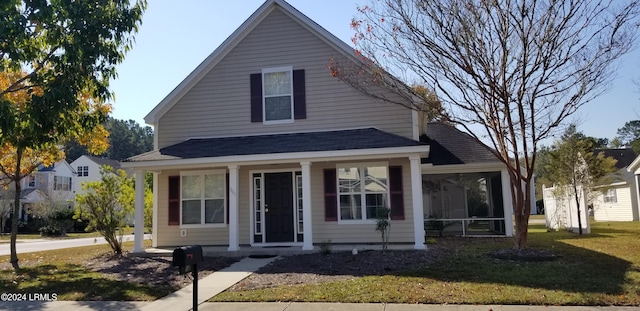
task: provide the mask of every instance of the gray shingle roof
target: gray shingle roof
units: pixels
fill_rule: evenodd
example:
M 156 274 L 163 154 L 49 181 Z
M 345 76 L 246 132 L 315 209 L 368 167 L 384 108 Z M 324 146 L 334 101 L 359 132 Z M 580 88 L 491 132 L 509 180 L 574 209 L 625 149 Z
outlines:
M 419 146 L 426 144 L 408 138 L 389 133 L 373 128 L 317 132 L 233 137 L 192 139 L 173 145 L 129 158 L 122 162 L 133 162 L 163 160 L 234 156 L 283 153 L 349 150 Z
M 615 166 L 617 169 L 621 169 L 625 168 L 631 164 L 637 156 L 633 149 L 629 148 L 618 148 L 614 149 L 599 149 L 595 150 L 595 154 L 602 152 L 605 157 L 611 157 L 617 160 Z
M 421 141 L 430 144 L 430 150 L 429 157 L 421 160 L 424 163 L 431 163 L 435 165 L 463 164 L 500 161 L 490 150 L 489 147 L 477 141 L 468 134 L 461 131 L 450 125 L 439 122 L 432 122 L 427 124 L 426 131 L 426 135 L 421 136 Z
M 119 169 L 121 165 L 120 166 L 120 162 L 115 160 L 93 156 L 85 155 L 88 158 L 99 165 L 99 166 L 106 165 L 111 167 L 115 170 Z

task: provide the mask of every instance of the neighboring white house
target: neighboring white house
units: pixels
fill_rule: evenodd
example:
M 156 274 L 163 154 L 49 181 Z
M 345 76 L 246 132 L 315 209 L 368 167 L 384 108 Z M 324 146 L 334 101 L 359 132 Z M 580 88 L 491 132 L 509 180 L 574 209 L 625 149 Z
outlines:
M 628 167 L 636 157 L 635 152 L 630 148 L 623 148 L 619 149 L 611 149 L 599 150 L 599 152 L 603 152 L 605 157 L 611 157 L 617 160 L 616 165 L 617 170 L 612 177 L 614 181 L 610 184 L 597 186 L 593 190 L 592 207 L 595 221 L 636 221 L 640 220 L 638 211 L 637 186 L 635 179 L 634 174 L 628 171 Z
M 82 155 L 71 163 L 71 167 L 75 169 L 76 175 L 73 190 L 75 194 L 80 194 L 85 192 L 82 189 L 82 183 L 89 181 L 97 181 L 101 179 L 100 167 L 104 165 L 110 166 L 114 172 L 120 169 L 120 163 L 115 160 L 108 159 L 92 156 Z
M 580 190 L 582 214 L 586 214 L 584 206 L 588 206 L 593 216 L 595 221 L 639 221 L 638 196 L 638 179 L 630 166 L 635 159 L 636 155 L 631 148 L 617 148 L 611 149 L 595 150 L 603 153 L 605 157 L 612 157 L 617 161 L 615 166 L 617 171 L 610 175 L 612 182 L 608 184 L 597 185 L 591 189 L 587 196 Z M 543 187 L 545 212 L 547 220 L 547 226 L 552 229 L 563 228 L 577 228 L 577 212 L 573 198 L 556 198 L 553 187 L 549 188 Z
M 66 160 L 62 160 L 49 166 L 40 165 L 35 172 L 21 180 L 21 205 L 18 217 L 24 221 L 28 221 L 27 213 L 34 204 L 45 202 L 45 200 L 50 200 L 56 202 L 61 202 L 69 206 L 73 206 L 74 196 L 73 187 L 76 173 Z M 13 198 L 9 198 L 7 194 L 12 193 L 13 186 L 11 183 L 8 189 L 4 191 L 0 194 L 0 199 L 5 200 L 13 200 Z

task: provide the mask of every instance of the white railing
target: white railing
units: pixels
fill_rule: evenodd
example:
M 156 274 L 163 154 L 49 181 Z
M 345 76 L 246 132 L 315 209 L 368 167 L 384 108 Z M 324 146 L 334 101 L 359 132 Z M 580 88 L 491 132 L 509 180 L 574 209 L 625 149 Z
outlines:
M 424 218 L 425 231 L 434 230 L 439 230 L 441 235 L 445 230 L 445 228 L 459 222 L 461 225 L 462 236 L 467 236 L 467 224 L 470 225 L 474 223 L 488 221 L 486 229 L 487 233 L 494 232 L 494 234 L 486 234 L 493 236 L 500 235 L 504 235 L 505 233 L 498 230 L 492 230 L 490 221 L 498 221 L 500 224 L 502 230 L 504 230 L 505 222 L 505 218 L 496 218 L 488 217 L 484 218 L 478 217 L 473 217 L 469 218 Z M 431 223 L 435 223 L 439 222 L 443 225 L 434 229 L 431 225 Z M 481 236 L 479 235 L 473 235 L 476 236 Z

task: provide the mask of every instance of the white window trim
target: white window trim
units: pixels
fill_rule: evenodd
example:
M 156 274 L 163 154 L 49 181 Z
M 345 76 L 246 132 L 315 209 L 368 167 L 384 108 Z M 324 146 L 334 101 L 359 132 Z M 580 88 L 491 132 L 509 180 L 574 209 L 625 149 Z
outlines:
M 204 171 L 181 171 L 180 174 L 180 201 L 179 199 L 180 206 L 179 210 L 180 212 L 179 216 L 180 222 L 179 228 L 183 228 L 187 229 L 192 228 L 227 228 L 226 218 L 227 220 L 227 208 L 226 208 L 228 199 L 227 194 L 227 186 L 225 180 L 224 187 L 224 214 L 223 223 L 219 224 L 214 223 L 210 224 L 182 224 L 182 210 L 183 212 L 182 203 L 183 202 L 182 195 L 182 176 L 196 176 L 201 175 L 201 176 L 213 174 L 225 174 L 228 172 L 225 170 L 206 170 Z M 201 222 L 204 218 L 204 209 L 201 205 Z M 204 193 L 201 193 L 201 200 L 203 199 Z
M 360 169 L 368 167 L 385 166 L 387 170 L 387 205 L 391 208 L 390 199 L 389 170 L 388 162 L 360 162 L 358 163 L 340 163 L 336 165 L 336 192 L 338 224 L 352 225 L 355 224 L 376 224 L 376 219 L 366 219 L 366 196 L 361 196 L 364 192 L 364 184 L 362 185 L 360 194 L 363 201 L 361 205 L 361 214 L 363 218 L 358 220 L 357 219 L 341 220 L 340 201 L 340 194 L 341 196 L 339 181 L 339 177 L 338 170 L 341 168 L 350 168 L 355 166 Z
M 603 194 L 603 201 L 604 203 L 613 204 L 617 204 L 617 193 L 616 188 L 609 188 L 611 189 L 607 189 Z M 615 200 L 610 200 L 613 199 Z
M 268 125 L 283 124 L 294 123 L 294 108 L 293 79 L 293 66 L 283 66 L 280 67 L 263 68 L 261 73 L 262 93 L 262 106 L 263 124 Z M 289 72 L 290 78 L 290 90 L 291 106 L 291 119 L 280 120 L 266 121 L 265 88 L 264 84 L 265 82 L 265 73 L 273 73 L 275 72 Z

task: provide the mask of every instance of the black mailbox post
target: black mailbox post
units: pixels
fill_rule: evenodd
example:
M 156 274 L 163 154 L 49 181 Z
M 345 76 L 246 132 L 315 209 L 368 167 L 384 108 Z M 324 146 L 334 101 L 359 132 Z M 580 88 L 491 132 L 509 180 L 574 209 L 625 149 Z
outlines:
M 189 246 L 185 246 L 174 249 L 173 254 L 173 258 L 172 265 L 179 267 L 180 274 L 185 274 L 192 271 L 193 281 L 193 306 L 192 310 L 197 311 L 197 307 L 198 305 L 197 301 L 198 281 L 198 270 L 197 265 L 203 261 L 203 256 L 202 247 L 198 245 L 193 245 Z

